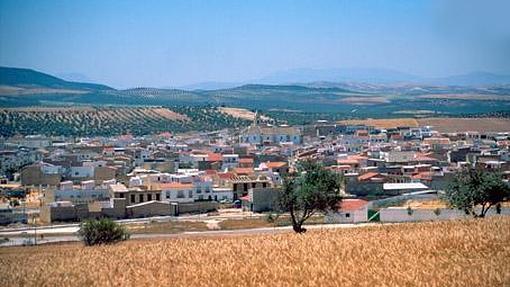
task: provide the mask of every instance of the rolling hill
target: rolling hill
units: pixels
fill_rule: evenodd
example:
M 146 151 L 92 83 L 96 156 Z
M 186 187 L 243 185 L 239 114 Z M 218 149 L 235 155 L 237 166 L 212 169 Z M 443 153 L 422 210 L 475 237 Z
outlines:
M 104 85 L 66 81 L 50 75 L 27 69 L 10 68 L 2 67 L 0 71 L 0 107 L 50 106 L 57 105 L 74 106 L 78 105 L 111 106 L 202 106 L 206 105 L 238 107 L 268 111 L 295 111 L 303 113 L 334 113 L 340 117 L 348 118 L 379 117 L 394 117 L 401 113 L 410 114 L 417 110 L 422 117 L 425 110 L 429 115 L 453 116 L 471 114 L 480 114 L 510 111 L 510 89 L 508 85 L 501 85 L 474 87 L 403 83 L 395 84 L 348 82 L 317 82 L 298 84 L 275 85 L 263 84 L 248 84 L 240 86 L 213 90 L 197 90 L 163 89 L 146 87 L 123 90 L 116 90 Z
M 109 136 L 127 134 L 139 135 L 154 134 L 165 132 L 178 133 L 192 131 L 212 131 L 227 128 L 245 127 L 250 122 L 226 114 L 214 107 L 100 107 L 79 107 L 29 107 L 0 109 L 0 137 L 4 136 L 9 137 L 17 134 L 26 135 L 40 134 L 58 136 Z
M 66 81 L 56 77 L 43 73 L 29 69 L 16 68 L 4 67 L 0 67 L 0 85 L 21 88 L 45 88 L 60 89 L 83 90 L 112 90 L 114 89 L 105 85 L 98 84 L 74 82 Z

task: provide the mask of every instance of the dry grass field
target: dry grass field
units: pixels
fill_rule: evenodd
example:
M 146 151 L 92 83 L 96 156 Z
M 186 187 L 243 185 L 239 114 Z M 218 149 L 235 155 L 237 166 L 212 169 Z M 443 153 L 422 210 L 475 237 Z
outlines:
M 465 100 L 496 101 L 510 101 L 510 97 L 506 96 L 499 95 L 485 94 L 429 94 L 425 95 L 421 95 L 416 97 L 417 98 L 432 99 L 444 99 L 461 100 Z
M 0 286 L 269 286 L 510 286 L 510 217 L 490 218 L 490 219 L 392 225 L 346 229 L 311 231 L 302 235 L 287 233 L 271 235 L 229 236 L 206 238 L 129 241 L 112 246 L 85 247 L 80 244 L 68 244 L 33 247 L 0 248 Z
M 253 112 L 247 109 L 241 108 L 223 107 L 218 108 L 221 112 L 231 116 L 235 118 L 239 118 L 241 119 L 253 121 L 255 118 L 255 112 Z M 263 120 L 269 120 L 271 119 L 266 116 L 259 117 Z
M 510 131 L 510 118 L 426 118 L 422 119 L 418 119 L 419 126 L 433 126 L 435 130 L 445 133 L 464 132 L 468 131 L 489 132 L 506 132 Z
M 376 127 L 376 128 L 383 129 L 393 128 L 401 126 L 410 127 L 427 126 L 431 126 L 436 130 L 443 133 L 448 133 L 472 131 L 485 132 L 505 132 L 510 131 L 510 119 L 506 118 L 422 118 L 418 119 L 410 118 L 396 118 L 394 119 L 376 119 L 354 120 L 349 120 L 339 121 L 340 124 L 363 124 Z
M 397 118 L 393 119 L 376 119 L 354 120 L 347 120 L 337 122 L 343 124 L 350 124 L 352 125 L 363 124 L 376 127 L 376 128 L 383 129 L 394 128 L 400 126 L 414 127 L 418 127 L 418 123 L 416 119 L 412 118 Z

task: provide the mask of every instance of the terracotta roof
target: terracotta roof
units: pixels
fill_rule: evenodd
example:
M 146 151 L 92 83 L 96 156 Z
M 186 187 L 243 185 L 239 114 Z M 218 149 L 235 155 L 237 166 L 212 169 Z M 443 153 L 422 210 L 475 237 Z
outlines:
M 278 168 L 286 166 L 288 164 L 285 162 L 266 162 L 265 165 L 269 168 Z
M 359 164 L 359 160 L 353 159 L 341 159 L 337 160 L 337 163 L 342 165 L 346 165 Z
M 250 174 L 254 173 L 254 172 L 253 168 L 234 168 L 233 172 L 239 175 L 242 174 Z
M 422 161 L 438 161 L 437 159 L 432 157 L 428 156 L 428 154 L 416 154 L 415 156 L 415 160 L 419 162 Z
M 208 153 L 208 161 L 221 161 L 222 159 L 222 154 L 218 153 Z
M 205 169 L 205 173 L 208 175 L 216 175 L 219 173 L 215 170 L 211 169 L 207 169 L 206 171 Z
M 433 138 L 425 138 L 423 141 L 423 143 L 428 144 L 449 144 L 451 139 L 447 138 L 431 137 Z
M 352 155 L 348 156 L 348 160 L 349 159 L 364 160 L 369 158 L 368 157 L 361 155 Z
M 412 175 L 413 180 L 414 179 L 431 180 L 432 180 L 432 173 L 430 172 L 419 172 L 419 173 Z
M 218 173 L 219 178 L 224 179 L 230 179 L 235 175 L 231 172 L 226 172 L 224 173 Z
M 343 210 L 357 210 L 361 208 L 362 208 L 368 204 L 368 201 L 367 201 L 360 199 L 343 199 L 340 204 L 340 209 Z
M 239 161 L 239 163 L 252 163 L 254 162 L 253 158 L 240 158 Z
M 161 189 L 168 189 L 189 188 L 193 188 L 193 184 L 187 183 L 186 184 L 177 182 L 173 182 L 171 183 L 163 183 L 159 185 Z
M 368 180 L 373 177 L 378 176 L 376 175 L 380 175 L 379 173 L 375 172 L 369 172 L 359 176 L 358 179 L 359 180 L 361 181 Z

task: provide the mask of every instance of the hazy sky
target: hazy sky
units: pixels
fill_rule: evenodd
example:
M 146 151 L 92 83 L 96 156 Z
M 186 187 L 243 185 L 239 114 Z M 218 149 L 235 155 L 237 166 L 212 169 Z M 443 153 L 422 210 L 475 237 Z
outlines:
M 422 0 L 282 1 L 275 0 L 261 1 L 191 1 L 46 1 L 0 0 L 0 65 L 31 68 L 54 74 L 67 73 L 81 73 L 95 81 L 122 88 L 140 86 L 176 86 L 205 81 L 234 82 L 260 78 L 277 71 L 298 68 L 332 68 L 371 67 L 392 69 L 424 76 L 441 76 L 479 70 L 510 74 L 510 5 L 504 0 L 483 1 L 455 0 Z

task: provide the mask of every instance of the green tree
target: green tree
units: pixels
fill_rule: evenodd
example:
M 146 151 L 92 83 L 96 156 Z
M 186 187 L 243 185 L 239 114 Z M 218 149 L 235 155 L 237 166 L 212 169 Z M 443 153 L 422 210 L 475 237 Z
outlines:
M 78 234 L 82 241 L 88 246 L 102 244 L 110 244 L 129 239 L 129 234 L 125 227 L 119 224 L 108 218 L 104 218 L 97 220 L 87 220 L 80 224 L 80 228 Z
M 462 210 L 475 217 L 484 217 L 491 207 L 496 206 L 510 196 L 510 188 L 508 184 L 503 181 L 499 173 L 492 172 L 479 169 L 469 168 L 458 173 L 446 189 L 444 197 L 448 202 L 450 206 Z
M 340 176 L 329 170 L 324 169 L 322 165 L 309 161 L 297 163 L 297 172 L 285 178 L 283 188 L 278 199 L 279 207 L 284 211 L 288 211 L 291 217 L 293 230 L 298 233 L 306 232 L 306 229 L 302 227 L 305 221 L 318 212 L 323 212 L 335 209 L 341 199 L 339 191 L 342 181 Z

